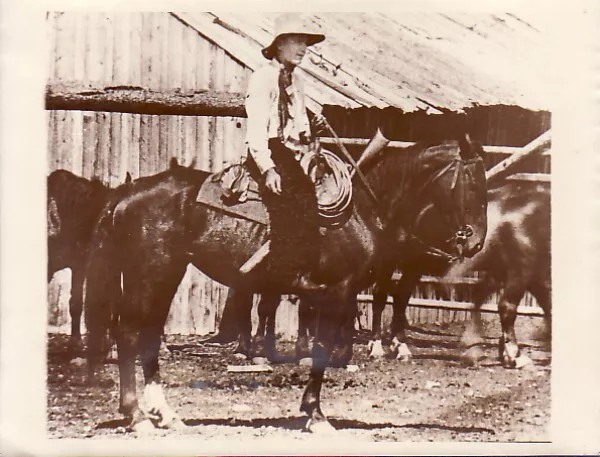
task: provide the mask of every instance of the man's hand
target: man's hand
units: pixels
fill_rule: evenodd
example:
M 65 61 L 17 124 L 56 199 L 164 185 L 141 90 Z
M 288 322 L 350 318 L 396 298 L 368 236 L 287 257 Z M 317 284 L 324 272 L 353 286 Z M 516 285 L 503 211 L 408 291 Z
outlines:
M 281 181 L 281 177 L 275 168 L 271 168 L 265 172 L 265 186 L 272 192 L 278 195 L 280 195 L 282 191 Z

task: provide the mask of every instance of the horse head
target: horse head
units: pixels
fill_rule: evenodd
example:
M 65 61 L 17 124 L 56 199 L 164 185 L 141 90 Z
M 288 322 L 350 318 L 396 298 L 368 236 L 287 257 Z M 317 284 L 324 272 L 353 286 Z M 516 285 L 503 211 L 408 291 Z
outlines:
M 425 245 L 430 254 L 443 256 L 448 260 L 458 260 L 471 257 L 481 250 L 487 233 L 487 196 L 484 164 L 482 159 L 483 151 L 480 145 L 472 143 L 466 135 L 464 140 L 459 141 L 458 156 L 453 159 L 440 150 L 440 154 L 434 162 L 442 163 L 431 167 L 433 172 L 425 179 L 420 191 L 421 197 L 417 199 L 422 206 L 414 222 L 413 229 L 414 238 Z M 455 150 L 456 145 L 441 145 L 441 149 Z M 437 165 L 439 171 L 434 171 Z
M 397 175 L 397 187 L 386 203 L 386 217 L 388 224 L 395 232 L 392 236 L 397 240 L 414 242 L 421 250 L 450 261 L 472 256 L 482 249 L 487 230 L 487 199 L 485 173 L 482 157 L 483 149 L 467 137 L 463 140 L 428 146 L 418 144 L 405 150 L 405 164 Z M 393 159 L 381 159 L 384 167 L 394 170 Z

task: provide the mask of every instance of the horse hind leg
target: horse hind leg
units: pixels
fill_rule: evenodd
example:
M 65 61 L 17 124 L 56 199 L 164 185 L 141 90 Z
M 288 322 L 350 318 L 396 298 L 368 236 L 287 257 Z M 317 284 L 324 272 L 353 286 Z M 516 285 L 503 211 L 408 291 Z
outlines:
M 237 322 L 238 342 L 233 352 L 233 356 L 238 359 L 246 360 L 251 355 L 251 341 L 252 325 L 251 314 L 253 303 L 253 293 L 230 289 L 225 307 L 230 309 L 229 313 L 235 313 Z
M 550 279 L 545 280 L 533 281 L 530 285 L 529 290 L 536 300 L 544 312 L 545 329 L 540 338 L 550 345 L 551 344 L 552 334 L 552 304 Z
M 69 308 L 71 320 L 71 333 L 69 345 L 71 350 L 75 353 L 79 353 L 83 350 L 83 346 L 81 334 L 81 319 L 83 308 L 83 297 L 84 267 L 72 267 L 71 296 L 69 303 Z
M 184 423 L 169 405 L 165 397 L 159 374 L 159 366 L 158 355 L 161 342 L 162 326 L 155 325 L 146 327 L 142 330 L 138 343 L 145 380 L 144 397 L 144 401 L 148 415 L 155 425 L 160 428 L 181 429 L 186 427 Z
M 150 417 L 158 428 L 183 429 L 187 427 L 167 402 L 162 387 L 159 369 L 159 354 L 163 331 L 173 297 L 185 272 L 185 266 L 181 267 L 168 265 L 160 269 L 161 273 L 168 272 L 161 282 L 157 283 L 154 289 L 147 287 L 145 291 L 147 302 L 150 306 L 146 310 L 146 321 L 141 330 L 138 342 L 138 351 L 140 355 L 145 384 L 144 393 L 145 406 Z
M 116 334 L 119 359 L 120 385 L 121 394 L 120 411 L 129 419 L 131 430 L 144 434 L 150 432 L 156 426 L 166 428 L 183 428 L 183 423 L 168 404 L 162 390 L 159 368 L 159 353 L 164 326 L 174 294 L 185 271 L 185 266 L 176 266 L 166 263 L 159 264 L 155 261 L 151 270 L 142 267 L 142 271 L 124 271 L 124 295 L 121 303 Z M 140 355 L 145 384 L 144 395 L 144 409 L 141 408 L 137 397 L 135 381 L 135 360 L 138 353 Z
M 135 363 L 137 355 L 138 325 L 135 313 L 126 312 L 122 312 L 120 318 L 118 326 L 115 332 L 118 354 L 119 379 L 120 383 L 120 399 L 119 412 L 125 416 L 128 421 L 129 428 L 134 431 L 145 433 L 154 428 L 142 411 L 139 406 L 136 390 Z

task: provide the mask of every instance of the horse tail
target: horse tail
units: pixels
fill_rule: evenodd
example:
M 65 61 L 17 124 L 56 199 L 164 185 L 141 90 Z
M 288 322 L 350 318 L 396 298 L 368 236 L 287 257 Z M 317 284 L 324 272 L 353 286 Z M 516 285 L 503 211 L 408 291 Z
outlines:
M 88 367 L 92 376 L 95 367 L 104 356 L 108 350 L 107 344 L 109 331 L 113 335 L 114 325 L 118 319 L 118 306 L 122 296 L 121 279 L 122 270 L 119 253 L 118 236 L 114 218 L 115 213 L 123 195 L 118 187 L 112 193 L 104 207 L 96 224 L 92 238 L 89 245 L 89 250 L 85 276 L 84 293 L 85 319 L 88 335 Z M 132 184 L 125 184 L 124 189 Z

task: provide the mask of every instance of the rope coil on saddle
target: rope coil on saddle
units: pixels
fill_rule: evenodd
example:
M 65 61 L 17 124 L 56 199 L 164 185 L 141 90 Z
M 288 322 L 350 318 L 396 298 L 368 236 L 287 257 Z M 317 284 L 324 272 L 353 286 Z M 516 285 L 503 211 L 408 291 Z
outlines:
M 341 218 L 351 206 L 353 193 L 351 176 L 347 164 L 336 155 L 326 149 L 322 149 L 317 153 L 305 154 L 301 161 L 301 165 L 307 174 L 315 183 L 318 205 L 318 211 L 319 215 L 327 226 L 335 226 L 341 224 Z M 326 164 L 327 170 L 323 170 L 322 164 Z

